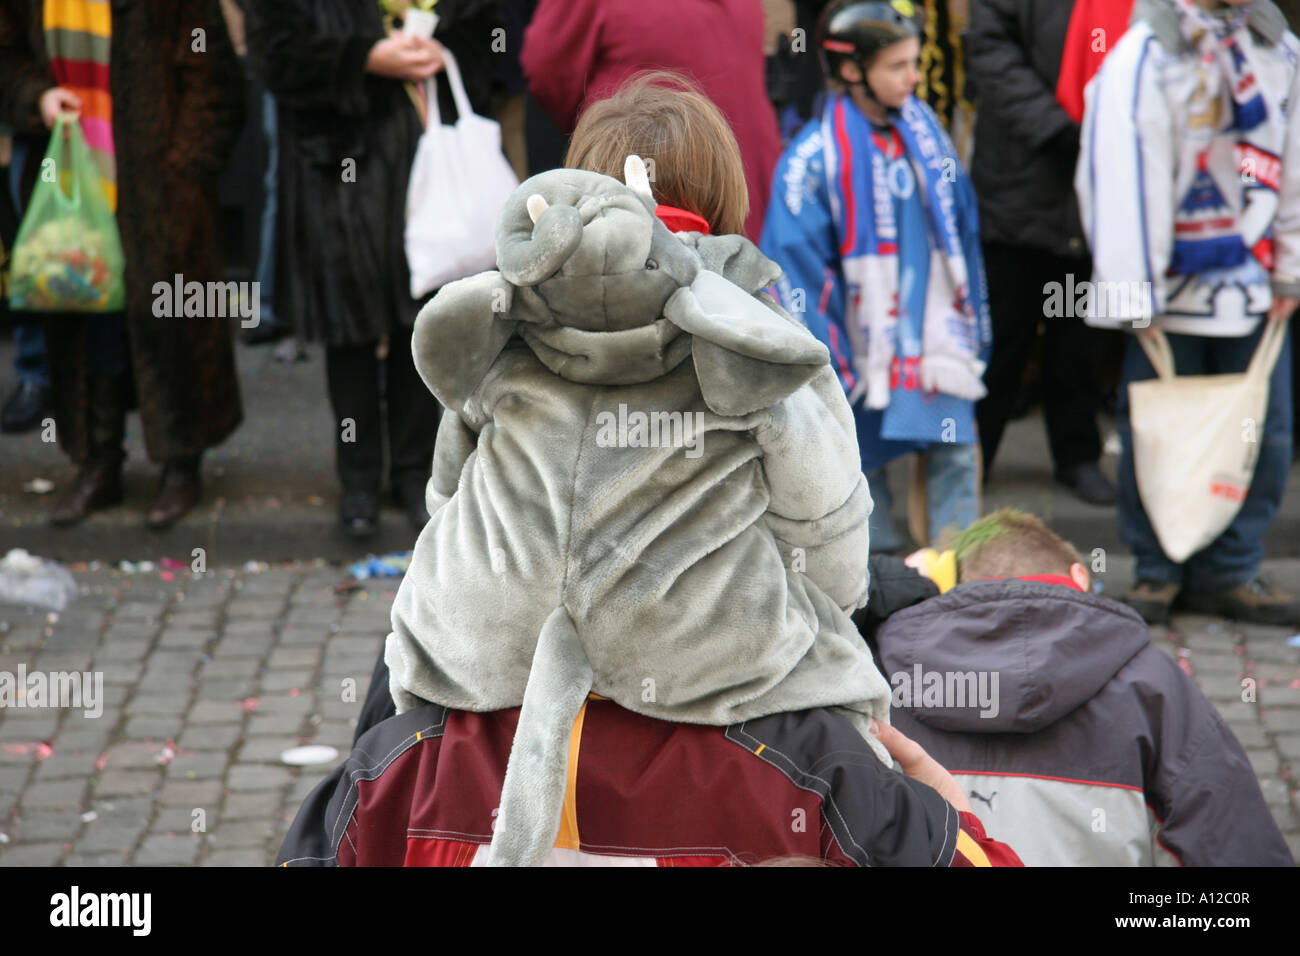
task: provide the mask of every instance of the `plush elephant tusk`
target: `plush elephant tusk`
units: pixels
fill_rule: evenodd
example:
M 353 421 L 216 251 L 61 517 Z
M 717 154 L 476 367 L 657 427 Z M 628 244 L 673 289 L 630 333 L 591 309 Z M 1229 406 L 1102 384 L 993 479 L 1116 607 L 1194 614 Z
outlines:
M 625 161 L 624 172 L 625 182 L 627 186 L 647 200 L 654 202 L 654 198 L 646 166 L 643 160 L 637 154 L 629 154 Z
M 528 199 L 526 205 L 527 210 L 534 225 L 549 206 L 544 197 L 539 194 L 533 194 Z

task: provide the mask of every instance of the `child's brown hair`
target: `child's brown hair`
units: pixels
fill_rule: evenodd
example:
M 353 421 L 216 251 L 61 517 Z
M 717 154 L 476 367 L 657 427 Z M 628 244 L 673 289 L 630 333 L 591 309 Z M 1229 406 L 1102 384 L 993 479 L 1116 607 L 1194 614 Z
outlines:
M 957 562 L 959 582 L 984 579 L 998 579 L 1041 574 L 1055 574 L 1068 575 L 1073 564 L 1083 562 L 1075 548 L 1051 531 L 1035 515 L 1005 507 L 973 523 L 955 539 L 952 545 Z
M 622 180 L 626 157 L 634 153 L 646 160 L 654 193 L 659 203 L 691 211 L 707 221 L 713 234 L 742 233 L 750 204 L 740 152 L 733 132 L 719 109 L 684 76 L 668 71 L 647 71 L 636 74 L 612 96 L 589 104 L 578 121 L 565 158 L 565 166 L 598 172 Z

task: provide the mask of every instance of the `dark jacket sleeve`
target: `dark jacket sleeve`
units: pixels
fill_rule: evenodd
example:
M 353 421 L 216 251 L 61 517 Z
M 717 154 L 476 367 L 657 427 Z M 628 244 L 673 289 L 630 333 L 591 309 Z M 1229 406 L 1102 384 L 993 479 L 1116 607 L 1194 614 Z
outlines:
M 853 621 L 877 658 L 876 632 L 892 614 L 940 594 L 935 584 L 904 563 L 904 559 L 891 555 L 870 555 L 869 560 L 869 594 L 867 606 L 858 610 L 852 616 Z
M 19 134 L 29 134 L 44 131 L 44 124 L 39 112 L 39 98 L 47 90 L 57 85 L 43 51 L 31 50 L 32 24 L 28 21 L 33 5 L 25 2 L 0 2 L 0 121 L 9 125 Z
M 181 88 L 167 161 L 172 170 L 201 179 L 214 179 L 223 169 L 242 127 L 245 109 L 245 92 L 242 69 L 233 48 L 218 0 L 184 0 L 177 4 L 176 29 L 181 38 L 178 42 L 175 66 L 180 79 Z M 205 49 L 196 50 L 191 38 L 200 28 L 206 37 Z
M 365 65 L 371 48 L 384 37 L 379 33 L 346 36 L 321 34 L 312 30 L 311 4 L 305 0 L 248 0 L 246 26 L 251 64 L 265 86 L 283 106 L 290 109 L 335 111 L 353 117 L 363 116 L 370 106 Z
M 329 822 L 337 817 L 337 813 L 331 814 L 330 807 L 344 798 L 350 789 L 346 775 L 352 762 L 348 761 L 338 767 L 312 790 L 300 808 L 282 844 L 276 860 L 276 866 L 315 867 L 338 867 L 336 842 L 331 838 Z
M 1142 688 L 1156 746 L 1148 761 L 1146 797 L 1161 824 L 1156 840 L 1185 866 L 1286 866 L 1292 863 L 1289 850 L 1269 810 L 1245 752 L 1214 706 L 1162 651 L 1149 647 L 1146 651 L 1165 673 Z
M 1024 0 L 973 0 L 970 13 L 971 18 L 965 50 L 967 71 L 978 86 L 979 94 L 977 108 L 995 118 L 998 126 L 1035 150 L 1075 129 L 1075 125 L 1056 99 L 1054 90 L 1032 66 L 1025 45 L 1031 39 L 1021 35 L 1017 11 Z

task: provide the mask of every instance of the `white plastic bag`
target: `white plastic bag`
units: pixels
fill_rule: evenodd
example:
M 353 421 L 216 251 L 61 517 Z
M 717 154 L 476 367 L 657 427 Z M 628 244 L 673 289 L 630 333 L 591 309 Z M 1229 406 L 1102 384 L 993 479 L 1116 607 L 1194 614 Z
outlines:
M 500 124 L 472 112 L 455 58 L 448 49 L 445 54 L 445 68 L 459 117 L 454 125 L 441 124 L 435 78 L 425 81 L 428 95 L 428 127 L 421 137 L 412 168 L 407 194 L 405 244 L 411 279 L 411 295 L 418 300 L 450 281 L 495 268 L 495 226 L 507 200 L 518 186 L 518 179 L 502 153 Z
M 68 569 L 61 564 L 32 555 L 20 547 L 9 551 L 0 561 L 0 604 L 37 606 L 61 612 L 71 600 L 76 598 L 78 592 L 76 583 Z
M 1142 502 L 1166 556 L 1179 564 L 1214 541 L 1233 521 L 1251 485 L 1263 431 L 1270 377 L 1285 341 L 1286 323 L 1269 322 L 1246 373 L 1200 376 L 1176 376 L 1170 343 L 1161 331 L 1138 337 L 1159 377 L 1129 384 L 1130 415 L 1135 473 Z

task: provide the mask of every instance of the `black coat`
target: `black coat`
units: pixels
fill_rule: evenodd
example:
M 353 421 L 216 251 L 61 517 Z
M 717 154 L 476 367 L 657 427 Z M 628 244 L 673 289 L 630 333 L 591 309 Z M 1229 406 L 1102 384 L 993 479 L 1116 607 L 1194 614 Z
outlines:
M 334 345 L 374 342 L 396 324 L 411 326 L 422 303 L 411 297 L 403 239 L 407 182 L 423 126 L 405 83 L 368 74 L 364 66 L 371 47 L 385 35 L 377 0 L 248 0 L 246 21 L 251 63 L 278 104 L 280 160 L 277 206 L 276 309 L 306 338 Z M 474 110 L 486 114 L 490 95 L 491 46 L 496 22 L 496 0 L 442 0 L 437 38 L 456 55 Z M 441 118 L 450 122 L 456 115 L 445 77 L 438 75 Z
M 989 241 L 1041 248 L 1063 256 L 1086 256 L 1087 250 L 1072 182 L 1078 150 L 1078 128 L 1056 100 L 1055 92 L 1074 0 L 972 0 L 970 26 L 965 50 L 968 75 L 976 90 L 975 150 L 970 174 L 979 199 L 982 239 Z

